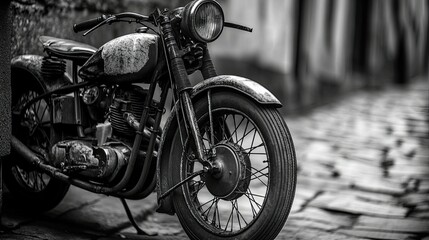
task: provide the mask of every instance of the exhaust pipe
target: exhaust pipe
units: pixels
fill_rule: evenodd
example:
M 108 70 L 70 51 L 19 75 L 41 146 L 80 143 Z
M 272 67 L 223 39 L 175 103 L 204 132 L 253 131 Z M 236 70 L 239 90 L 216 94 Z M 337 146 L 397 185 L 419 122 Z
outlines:
M 18 139 L 14 136 L 12 134 L 11 139 L 11 148 L 28 162 L 36 166 L 43 162 L 41 160 L 33 151 L 32 151 Z
M 17 154 L 23 158 L 33 166 L 42 171 L 55 178 L 57 178 L 65 181 L 69 181 L 69 177 L 66 175 L 62 173 L 57 169 L 51 166 L 44 164 L 42 160 L 30 149 L 17 138 L 16 137 L 12 135 L 11 138 L 11 147 Z
M 12 135 L 11 138 L 11 147 L 17 154 L 23 158 L 28 162 L 39 170 L 47 174 L 52 177 L 76 186 L 93 192 L 100 193 L 101 191 L 101 187 L 87 182 L 76 179 L 71 178 L 60 171 L 56 168 L 46 164 L 44 164 L 43 160 L 38 157 L 35 153 L 19 140 L 19 139 Z

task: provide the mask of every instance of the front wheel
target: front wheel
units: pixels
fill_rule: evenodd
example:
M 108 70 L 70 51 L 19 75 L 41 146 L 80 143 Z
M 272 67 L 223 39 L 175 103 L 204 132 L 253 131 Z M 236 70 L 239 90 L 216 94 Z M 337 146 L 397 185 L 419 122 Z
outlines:
M 251 99 L 238 93 L 225 91 L 211 93 L 212 124 L 208 112 L 209 108 L 207 98 L 203 97 L 195 103 L 194 108 L 208 158 L 217 170 L 199 176 L 188 182 L 174 192 L 174 206 L 179 219 L 185 231 L 191 239 L 274 239 L 281 230 L 288 216 L 294 196 L 296 181 L 296 162 L 294 149 L 291 137 L 286 125 L 279 113 L 275 108 L 258 104 Z M 202 165 L 194 159 L 195 154 L 190 144 L 182 144 L 186 147 L 174 147 L 171 156 L 181 157 L 180 161 L 174 161 L 172 176 L 173 182 L 179 182 L 191 174 L 203 169 Z M 182 146 L 179 134 L 175 135 L 175 146 Z

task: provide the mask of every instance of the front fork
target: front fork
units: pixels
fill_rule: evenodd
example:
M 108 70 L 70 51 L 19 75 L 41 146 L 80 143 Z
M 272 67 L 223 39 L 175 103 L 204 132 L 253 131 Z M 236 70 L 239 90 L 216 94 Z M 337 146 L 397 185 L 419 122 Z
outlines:
M 171 70 L 173 74 L 180 100 L 182 104 L 182 110 L 188 124 L 190 134 L 194 140 L 197 159 L 203 164 L 205 172 L 212 169 L 212 165 L 204 153 L 204 146 L 201 134 L 199 128 L 190 96 L 190 92 L 192 89 L 184 63 L 179 53 L 179 49 L 175 38 L 173 32 L 169 17 L 165 16 L 160 16 L 160 24 L 163 36 L 165 50 L 167 51 L 169 57 Z M 216 76 L 217 75 L 207 49 L 205 47 L 204 53 L 203 64 L 201 69 L 204 79 Z

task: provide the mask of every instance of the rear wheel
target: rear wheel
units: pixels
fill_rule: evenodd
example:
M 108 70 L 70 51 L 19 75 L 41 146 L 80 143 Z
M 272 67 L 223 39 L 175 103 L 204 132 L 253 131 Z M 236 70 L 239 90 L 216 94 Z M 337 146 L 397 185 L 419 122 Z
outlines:
M 4 167 L 3 174 L 4 182 L 12 196 L 13 200 L 11 204 L 27 211 L 36 212 L 41 212 L 49 210 L 59 204 L 67 192 L 69 184 L 63 182 L 52 178 L 46 174 L 37 170 L 22 159 L 16 152 L 12 151 L 11 155 L 4 163 Z M 55 141 L 54 133 L 51 137 L 51 106 L 47 100 L 44 99 L 34 102 L 24 113 L 22 117 L 13 113 L 12 124 L 12 134 L 16 137 L 37 154 L 42 160 L 48 160 L 50 148 Z M 29 75 L 20 75 L 21 77 L 12 74 L 12 112 L 16 113 L 22 109 L 31 100 L 44 93 L 43 89 L 37 81 L 29 81 L 31 78 L 22 78 Z
M 296 181 L 296 163 L 293 144 L 286 125 L 277 110 L 271 107 L 263 106 L 240 94 L 231 92 L 214 92 L 211 97 L 211 102 L 213 125 L 210 124 L 207 98 L 202 98 L 195 103 L 194 107 L 198 123 L 203 139 L 206 154 L 216 167 L 216 171 L 203 174 L 188 182 L 174 192 L 174 206 L 179 219 L 184 229 L 191 239 L 274 239 L 282 228 L 288 216 L 294 196 Z M 180 161 L 175 161 L 172 169 L 173 181 L 177 183 L 193 173 L 202 170 L 203 166 L 194 158 L 195 154 L 191 147 L 185 145 L 184 151 L 181 147 L 173 147 L 172 156 L 182 157 Z M 180 137 L 176 134 L 175 146 L 181 146 Z

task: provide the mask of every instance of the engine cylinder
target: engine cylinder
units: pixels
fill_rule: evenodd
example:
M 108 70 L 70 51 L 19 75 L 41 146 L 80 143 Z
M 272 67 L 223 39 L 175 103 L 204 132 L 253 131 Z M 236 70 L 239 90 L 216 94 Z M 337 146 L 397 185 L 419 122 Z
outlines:
M 139 87 L 131 85 L 131 86 L 124 88 L 118 89 L 116 93 L 112 104 L 110 107 L 110 121 L 112 124 L 114 134 L 127 137 L 134 137 L 136 130 L 128 124 L 127 120 L 124 116 L 125 113 L 130 113 L 137 118 L 136 119 L 140 120 L 144 108 L 143 104 L 145 100 L 148 91 Z M 155 110 L 150 108 L 148 123 L 153 123 L 154 121 L 153 117 Z

